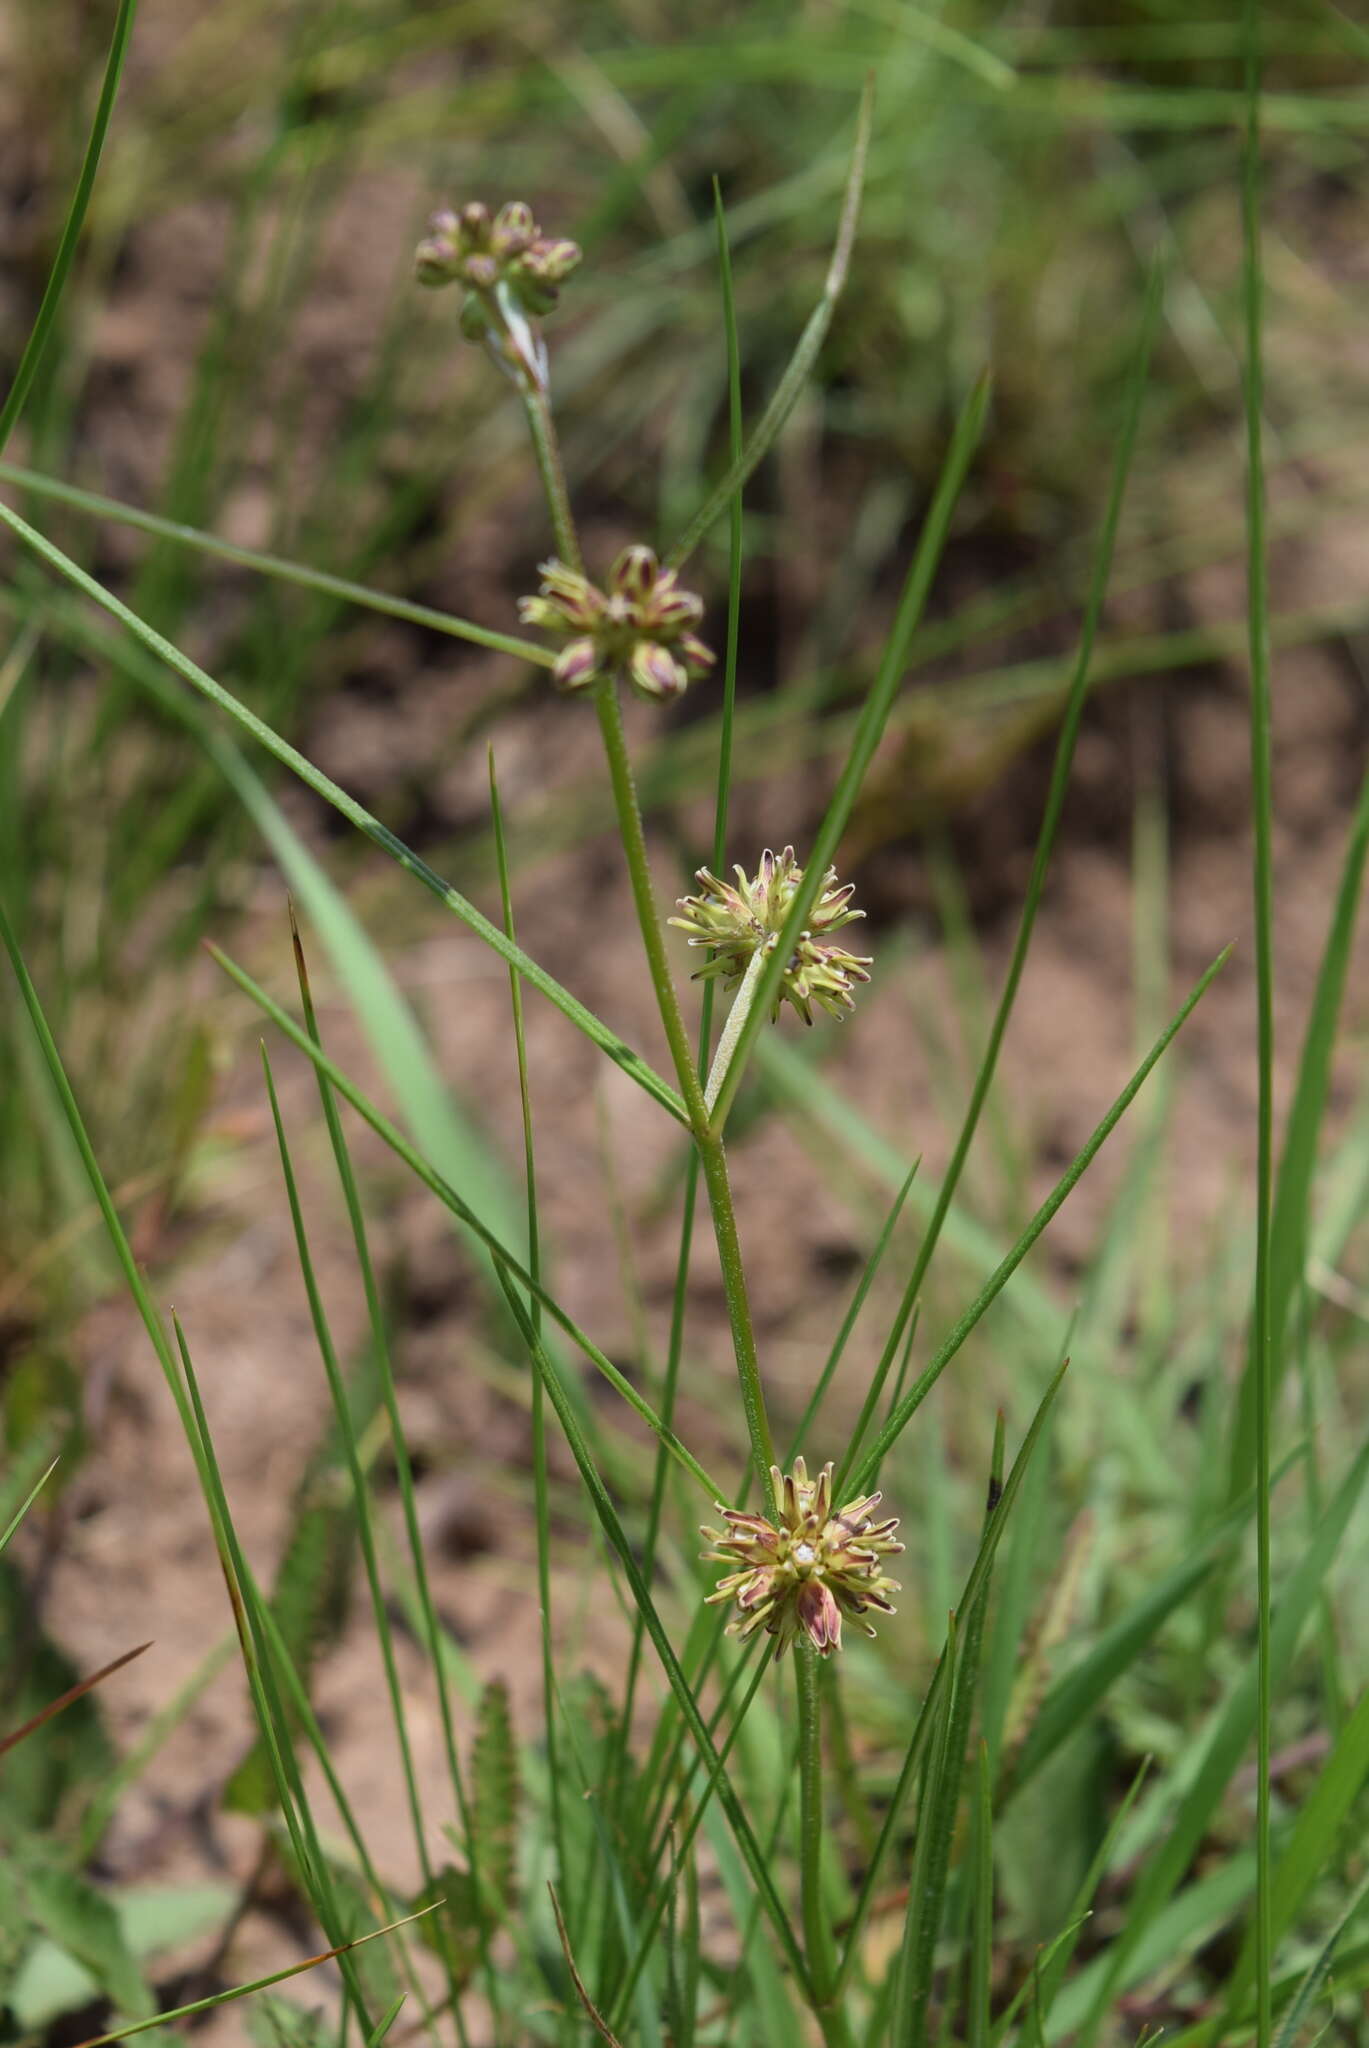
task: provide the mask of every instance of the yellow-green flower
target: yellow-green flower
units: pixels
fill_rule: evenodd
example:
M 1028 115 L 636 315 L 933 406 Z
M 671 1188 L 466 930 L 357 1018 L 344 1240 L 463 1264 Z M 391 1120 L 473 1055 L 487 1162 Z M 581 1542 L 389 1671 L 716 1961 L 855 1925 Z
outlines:
M 766 848 L 754 878 L 735 865 L 736 885 L 723 881 L 706 868 L 698 870 L 699 894 L 679 899 L 680 914 L 668 922 L 688 935 L 690 945 L 710 949 L 712 956 L 694 978 L 720 976 L 731 985 L 741 978 L 757 951 L 775 946 L 803 876 L 791 845 L 778 855 Z M 777 1017 L 781 1001 L 787 999 L 810 1026 L 814 1003 L 839 1020 L 854 1006 L 853 988 L 869 981 L 870 957 L 855 955 L 832 940 L 831 934 L 865 914 L 851 906 L 852 885 L 838 886 L 835 868 L 829 868 L 809 916 L 809 927 L 800 934 L 776 995 L 772 1018 Z
M 701 1533 L 713 1546 L 704 1557 L 738 1567 L 720 1581 L 709 1602 L 733 1601 L 739 1611 L 728 1629 L 746 1639 L 762 1627 L 777 1640 L 777 1658 L 802 1631 L 824 1658 L 841 1647 L 842 1618 L 856 1618 L 870 1637 L 877 1632 L 863 1617 L 869 1609 L 893 1614 L 889 1595 L 901 1589 L 882 1569 L 882 1560 L 904 1549 L 894 1538 L 897 1519 L 873 1520 L 880 1493 L 857 1497 L 833 1513 L 831 1502 L 832 1463 L 809 1481 L 804 1460 L 798 1457 L 789 1476 L 770 1468 L 780 1520 L 719 1506 L 726 1528 L 703 1527 Z
M 606 592 L 556 559 L 540 564 L 541 586 L 538 595 L 519 599 L 521 622 L 562 635 L 565 643 L 553 669 L 553 682 L 568 694 L 588 688 L 606 678 L 621 675 L 640 697 L 663 702 L 682 694 L 690 680 L 713 666 L 714 656 L 693 631 L 703 615 L 702 600 L 679 587 L 677 572 L 661 567 L 652 549 L 638 544 L 623 550 L 611 568 Z

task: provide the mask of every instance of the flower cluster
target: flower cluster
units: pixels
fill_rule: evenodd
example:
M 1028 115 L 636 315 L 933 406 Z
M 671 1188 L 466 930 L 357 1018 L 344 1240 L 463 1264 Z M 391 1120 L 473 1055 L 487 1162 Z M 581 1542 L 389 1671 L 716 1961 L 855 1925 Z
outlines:
M 431 216 L 428 236 L 415 252 L 418 281 L 434 289 L 458 281 L 479 298 L 505 287 L 527 314 L 539 318 L 555 305 L 560 285 L 581 260 L 581 250 L 572 240 L 544 237 L 527 203 L 516 200 L 505 205 L 492 217 L 483 203 L 471 202 L 456 212 L 445 209 Z
M 504 205 L 493 218 L 483 203 L 470 202 L 457 213 L 445 209 L 431 217 L 428 236 L 418 247 L 416 258 L 418 281 L 434 289 L 456 281 L 467 288 L 461 309 L 461 327 L 467 338 L 482 344 L 495 363 L 525 392 L 546 392 L 548 371 L 546 347 L 534 322 L 554 306 L 561 283 L 581 261 L 581 251 L 573 241 L 543 236 L 527 203 L 516 201 Z
M 660 702 L 681 695 L 691 677 L 707 672 L 715 655 L 694 634 L 703 610 L 700 598 L 680 588 L 675 570 L 661 568 L 652 549 L 637 544 L 624 550 L 611 567 L 606 593 L 557 559 L 540 564 L 540 594 L 518 601 L 522 623 L 561 634 L 567 640 L 553 668 L 553 682 L 565 692 L 581 691 L 606 678 L 622 675 L 638 695 Z
M 736 884 L 724 882 L 705 868 L 698 870 L 699 894 L 679 899 L 680 914 L 668 922 L 688 934 L 690 945 L 711 949 L 712 956 L 695 978 L 722 976 L 729 984 L 738 981 L 757 952 L 774 948 L 803 876 L 791 845 L 778 855 L 766 848 L 754 878 L 735 866 Z M 869 956 L 857 956 L 832 941 L 831 934 L 865 913 L 850 906 L 853 885 L 838 886 L 835 868 L 829 868 L 810 914 L 809 928 L 801 933 L 781 981 L 773 1012 L 775 1018 L 785 997 L 810 1026 L 814 1002 L 838 1020 L 854 1006 L 853 986 L 869 981 Z
M 704 1557 L 739 1567 L 720 1581 L 709 1602 L 733 1601 L 739 1611 L 729 1630 L 745 1638 L 762 1628 L 777 1639 L 777 1658 L 802 1631 L 823 1657 L 840 1648 L 842 1618 L 863 1616 L 868 1609 L 893 1614 L 889 1595 L 901 1589 L 882 1571 L 882 1559 L 904 1549 L 894 1538 L 898 1520 L 871 1521 L 882 1496 L 878 1492 L 854 1499 L 833 1513 L 831 1501 L 832 1463 L 810 1481 L 803 1458 L 797 1458 L 790 1476 L 770 1468 L 780 1521 L 718 1505 L 727 1528 L 700 1531 L 713 1546 Z M 871 1637 L 876 1629 L 864 1620 L 860 1624 Z

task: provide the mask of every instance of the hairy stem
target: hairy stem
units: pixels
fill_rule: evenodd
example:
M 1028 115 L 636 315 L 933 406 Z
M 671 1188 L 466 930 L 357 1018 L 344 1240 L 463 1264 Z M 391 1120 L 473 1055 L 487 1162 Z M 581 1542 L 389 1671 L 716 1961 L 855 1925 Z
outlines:
M 706 1107 L 711 1117 L 717 1097 L 730 1067 L 733 1052 L 754 1000 L 755 991 L 764 970 L 766 955 L 765 948 L 760 948 L 753 954 L 737 992 L 719 1041 L 710 1071 L 705 1094 Z

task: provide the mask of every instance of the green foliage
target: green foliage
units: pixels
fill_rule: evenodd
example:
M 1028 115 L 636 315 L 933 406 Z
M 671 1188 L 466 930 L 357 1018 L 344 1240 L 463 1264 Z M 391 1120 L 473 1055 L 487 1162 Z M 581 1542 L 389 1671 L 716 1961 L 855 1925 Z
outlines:
M 482 1884 L 489 1888 L 507 1911 L 514 1907 L 518 1894 L 517 1853 L 521 1798 L 519 1757 L 510 1713 L 507 1686 L 495 1679 L 481 1690 L 471 1762 L 471 1831 L 475 1860 Z
M 113 1768 L 115 1758 L 96 1696 L 88 1693 L 34 1732 L 0 1767 L 0 1828 L 5 1839 L 38 1838 Z M 81 1674 L 41 1625 L 23 1576 L 10 1556 L 0 1557 L 0 1643 L 5 1649 L 4 1725 L 0 1735 L 20 1726 L 77 1683 Z
M 223 1803 L 259 1823 L 330 1950 L 321 2005 L 263 1996 L 249 2023 L 260 2048 L 380 2041 L 1115 2048 L 1162 2021 L 1183 2048 L 1283 2048 L 1336 2027 L 1369 1977 L 1359 1925 L 1368 1752 L 1366 1609 L 1345 1559 L 1363 1522 L 1362 1242 L 1369 1117 L 1338 1099 L 1369 823 L 1369 785 L 1350 821 L 1294 1087 L 1279 1127 L 1272 650 L 1281 640 L 1351 648 L 1367 614 L 1354 603 L 1279 614 L 1266 576 L 1272 528 L 1317 536 L 1322 512 L 1266 490 L 1266 414 L 1278 461 L 1321 459 L 1349 435 L 1280 302 L 1307 286 L 1283 249 L 1266 285 L 1262 147 L 1276 153 L 1283 201 L 1351 184 L 1363 32 L 1277 3 L 1226 24 L 1172 9 L 950 13 L 868 3 L 524 25 L 372 1 L 208 18 L 123 141 L 110 124 L 133 8 L 124 0 L 0 430 L 23 418 L 0 661 L 0 928 L 21 998 L 0 1025 L 1 1138 L 14 1226 L 0 1267 L 17 1341 L 0 1390 L 0 1740 L 79 1681 L 44 1626 L 47 1481 L 52 1499 L 97 1457 L 78 1367 L 82 1314 L 118 1268 L 184 1422 L 237 1626 L 258 1732 Z M 1009 1101 L 1010 1044 L 1095 694 L 1220 658 L 1247 661 L 1255 851 L 1255 1230 L 1237 1203 L 1209 1261 L 1170 1241 L 1171 1062 L 1225 955 L 1195 981 L 1189 936 L 1170 959 L 1162 801 L 1134 797 L 1135 1048 L 1096 1091 L 1080 1077 L 1077 1129 L 1047 1169 L 1027 1099 Z M 727 514 L 729 591 L 721 709 L 625 729 L 611 682 L 596 685 L 604 762 L 520 790 L 491 828 L 434 832 L 407 790 L 363 800 L 327 769 L 314 707 L 366 618 L 521 666 L 475 680 L 454 748 L 546 687 L 547 654 L 427 599 L 466 523 L 519 505 L 525 425 L 558 549 L 580 561 L 579 506 L 697 548 L 704 588 Z M 333 1418 L 305 1464 L 269 1596 L 256 1586 L 185 1333 L 156 1309 L 170 1228 L 215 1184 L 203 1123 L 245 995 L 311 1066 L 337 1171 L 370 1338 L 343 1374 L 318 1283 L 312 1195 L 303 1194 L 267 1065 L 284 1189 Z M 532 1410 L 532 1470 L 500 1473 L 536 1544 L 544 1726 L 515 1725 L 503 1679 L 475 1672 L 441 1619 L 366 1210 L 387 1187 L 347 1147 L 357 1115 L 479 1251 L 489 1375 Z M 553 377 L 506 346 L 515 394 L 396 285 L 367 367 L 315 446 L 301 400 L 341 190 L 358 164 L 560 195 L 587 253 Z M 0 1758 L 0 1979 L 8 2029 L 26 2040 L 91 1997 L 155 2026 L 147 1957 L 256 1901 L 132 1896 L 95 1864 L 115 1761 L 93 1694 Z M 885 1099 L 869 1114 L 766 1019 L 830 860 L 920 835 L 949 940 L 950 1014 L 911 976 L 948 1165 L 920 1171 Z M 835 1438 L 840 1497 L 877 1482 L 909 1539 L 899 1625 L 847 1646 L 819 1686 L 724 1640 L 691 1557 L 711 1467 L 759 1510 L 772 1446 Z M 540 1211 L 525 1003 L 552 1005 L 655 1119 L 663 1193 L 682 1199 L 665 1372 L 625 1255 L 637 1343 L 621 1360 L 563 1301 Z M 222 265 L 152 511 L 68 483 L 99 481 L 83 337 L 126 239 L 184 188 L 233 193 Z M 643 809 L 723 870 L 738 783 L 815 796 L 798 894 L 745 986 L 707 1092 L 712 1010 L 694 1032 L 663 932 Z M 483 1100 L 493 1083 L 455 1075 L 356 909 L 371 881 L 263 779 L 279 766 L 386 859 L 371 905 L 394 929 L 447 915 L 510 978 L 527 1201 L 520 1199 Z M 869 1253 L 825 1364 L 790 1400 L 797 1371 L 753 1309 L 731 1163 L 784 1119 Z M 612 812 L 672 1079 L 621 1035 L 634 992 L 552 973 L 515 937 L 514 902 L 537 861 L 581 853 Z M 303 1021 L 221 953 L 235 990 L 206 1005 L 182 966 L 265 847 L 298 897 L 404 1128 L 326 1051 L 300 953 Z M 417 1868 L 398 1891 L 354 1811 L 314 1682 L 351 1622 L 358 1553 L 370 1601 Z M 1031 872 L 998 1002 L 954 849 L 957 808 L 1059 721 Z M 1247 619 L 1119 633 L 1106 596 L 1168 608 L 1187 571 L 1245 547 Z M 692 1288 L 710 1225 L 738 1389 L 731 1416 L 717 1402 Z M 1208 272 L 1212 207 L 1234 197 L 1232 124 L 1244 122 L 1242 270 Z M 508 622 L 530 534 L 483 571 L 470 608 Z M 1223 539 L 1232 424 L 1244 412 L 1246 515 Z M 780 680 L 753 653 L 747 598 L 775 596 Z M 1106 1210 L 1081 1213 L 1077 1190 L 1138 1131 Z M 1066 1285 L 1038 1251 L 1067 1200 L 1077 1224 Z M 594 1623 L 627 1615 L 625 1672 L 604 1677 Z M 434 1786 L 413 1738 L 436 1708 L 446 1783 Z M 142 534 L 137 561 L 90 547 L 91 522 Z M 594 1666 L 552 1557 L 574 1556 Z M 218 530 L 264 498 L 268 547 Z
M 318 1660 L 338 1641 L 347 1622 L 355 1573 L 357 1526 L 355 1502 L 348 1486 L 342 1432 L 335 1420 L 312 1455 L 295 1493 L 286 1538 L 271 1594 L 272 1610 L 284 1647 L 305 1689 Z M 270 1761 L 260 1736 L 229 1778 L 222 1795 L 224 1807 L 237 1812 L 264 1814 L 274 1806 L 276 1796 Z M 350 1425 L 354 1433 L 364 1431 L 379 1403 L 379 1389 L 373 1366 L 365 1361 L 352 1382 Z

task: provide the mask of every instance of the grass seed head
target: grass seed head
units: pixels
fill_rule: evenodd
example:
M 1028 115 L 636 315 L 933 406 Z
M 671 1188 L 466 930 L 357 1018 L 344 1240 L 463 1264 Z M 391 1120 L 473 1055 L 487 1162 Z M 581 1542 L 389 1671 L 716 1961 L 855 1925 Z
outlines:
M 662 568 L 651 548 L 635 544 L 617 556 L 603 590 L 556 559 L 541 564 L 539 593 L 518 601 L 522 623 L 561 635 L 566 642 L 552 672 L 557 688 L 573 693 L 612 677 L 623 677 L 639 697 L 664 702 L 682 694 L 692 677 L 705 674 L 715 657 L 692 630 L 702 618 L 702 600 L 679 587 L 676 571 Z
M 831 1500 L 832 1462 L 811 1481 L 801 1456 L 788 1476 L 770 1468 L 779 1520 L 718 1505 L 726 1527 L 700 1530 L 712 1547 L 704 1557 L 737 1567 L 721 1580 L 708 1602 L 733 1602 L 738 1611 L 728 1629 L 744 1639 L 763 1628 L 777 1639 L 777 1658 L 803 1632 L 824 1658 L 841 1647 L 842 1618 L 853 1618 L 871 1637 L 877 1632 L 865 1616 L 868 1610 L 894 1613 L 889 1596 L 901 1589 L 883 1570 L 881 1561 L 904 1550 L 895 1537 L 897 1519 L 873 1520 L 880 1493 L 857 1497 L 834 1512 Z
M 754 877 L 735 865 L 736 884 L 721 880 L 706 868 L 698 870 L 699 893 L 679 900 L 680 913 L 668 922 L 688 935 L 690 945 L 708 949 L 712 956 L 695 978 L 721 977 L 731 985 L 740 979 L 758 950 L 774 948 L 804 874 L 790 845 L 778 855 L 766 848 Z M 787 999 L 807 1024 L 812 1024 L 814 1003 L 839 1020 L 853 1007 L 855 986 L 869 981 L 870 956 L 857 956 L 833 940 L 832 934 L 865 913 L 851 906 L 852 885 L 839 886 L 835 869 L 830 867 L 810 915 L 809 928 L 800 934 L 776 997 L 771 1021 L 778 1016 L 781 1002 Z

